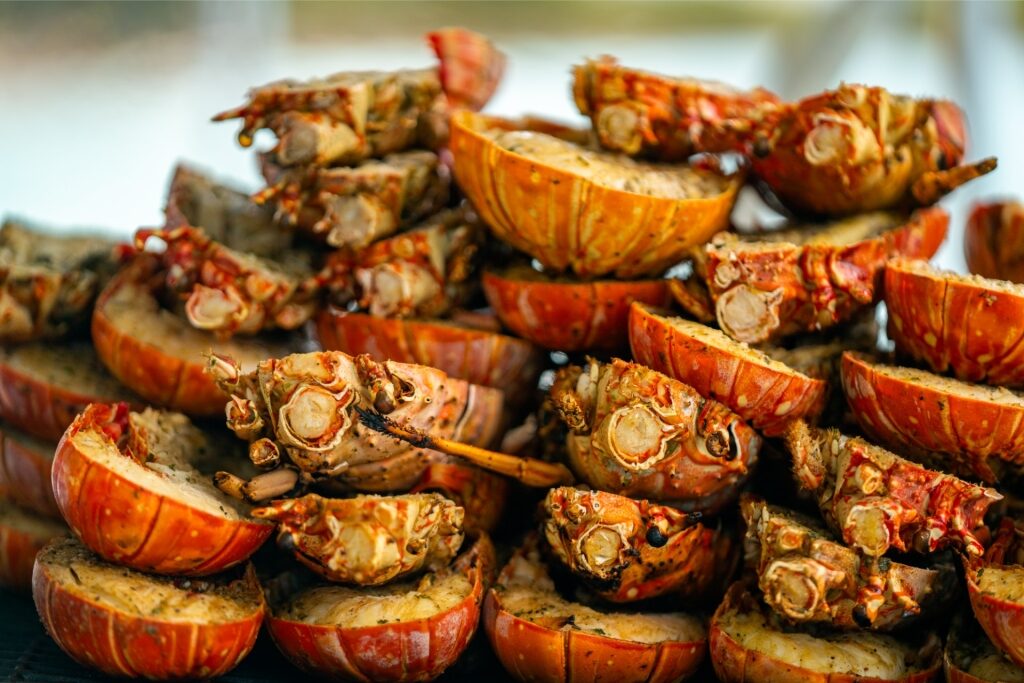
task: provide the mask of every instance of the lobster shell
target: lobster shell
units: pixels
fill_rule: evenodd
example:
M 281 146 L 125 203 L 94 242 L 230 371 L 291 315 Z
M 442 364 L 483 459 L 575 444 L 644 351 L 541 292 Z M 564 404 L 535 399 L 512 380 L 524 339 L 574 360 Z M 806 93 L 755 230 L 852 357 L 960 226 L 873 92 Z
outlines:
M 54 519 L 62 519 L 54 497 L 51 481 L 51 470 L 54 453 L 54 446 L 26 435 L 4 425 L 0 430 L 0 494 L 24 509 Z
M 577 173 L 546 163 L 542 157 L 526 156 L 503 148 L 483 133 L 488 129 L 517 130 L 522 126 L 512 121 L 460 111 L 452 116 L 450 145 L 454 162 L 454 174 L 459 185 L 497 237 L 540 260 L 544 266 L 558 272 L 571 269 L 578 277 L 594 277 L 612 273 L 621 280 L 659 274 L 682 258 L 690 247 L 701 244 L 725 227 L 741 182 L 738 178 L 723 180 L 723 191 L 710 197 L 676 199 L 635 193 L 600 184 Z
M 999 480 L 1003 463 L 1018 468 L 1024 464 L 1024 400 L 1004 389 L 970 384 L 918 370 L 871 363 L 862 356 L 846 351 L 842 360 L 841 373 L 844 390 L 850 409 L 865 432 L 898 451 L 913 455 L 918 459 L 938 460 L 944 467 L 991 483 Z
M 885 301 L 889 317 L 888 334 L 895 342 L 899 351 L 925 364 L 938 373 L 950 372 L 961 380 L 1015 387 L 1024 386 L 1024 349 L 1019 342 L 1024 334 L 1024 286 L 975 276 L 964 276 L 936 269 L 925 262 L 899 259 L 888 264 L 885 276 Z
M 837 224 L 820 233 L 783 233 L 768 241 L 751 242 L 734 239 L 707 246 L 702 264 L 720 328 L 737 340 L 755 344 L 802 332 L 814 332 L 850 320 L 857 312 L 881 299 L 882 274 L 886 264 L 892 257 L 931 258 L 945 239 L 949 216 L 943 209 L 931 207 L 916 211 L 907 221 L 891 214 L 868 214 Z
M 58 440 L 77 415 L 90 403 L 125 401 L 138 406 L 142 403 L 139 398 L 116 383 L 99 360 L 91 344 L 87 342 L 37 343 L 0 350 L 0 419 L 35 437 L 54 442 Z
M 211 417 L 223 415 L 226 398 L 205 370 L 204 355 L 212 351 L 234 356 L 246 370 L 253 368 L 259 361 L 288 354 L 300 344 L 297 337 L 263 337 L 248 339 L 219 340 L 212 334 L 195 329 L 186 321 L 161 308 L 157 295 L 160 280 L 158 259 L 154 255 L 142 254 L 115 276 L 99 296 L 92 318 L 92 337 L 97 355 L 117 379 L 147 401 L 194 416 Z
M 263 595 L 251 566 L 238 578 L 225 585 L 230 579 L 217 580 L 213 591 L 225 593 L 218 598 L 230 600 L 238 605 L 237 613 L 226 616 L 218 610 L 216 604 L 208 606 L 204 618 L 182 619 L 170 605 L 152 610 L 152 601 L 147 599 L 147 591 L 167 592 L 173 605 L 194 605 L 204 599 L 194 585 L 177 585 L 163 577 L 155 577 L 108 565 L 91 555 L 76 541 L 70 539 L 49 544 L 38 556 L 32 576 L 32 589 L 36 608 L 47 631 L 60 648 L 82 665 L 115 677 L 147 678 L 153 680 L 193 680 L 219 677 L 234 668 L 253 649 L 265 612 Z M 78 581 L 83 563 L 101 568 L 108 580 L 98 585 Z M 115 591 L 113 598 L 105 599 L 96 595 Z M 118 588 L 122 577 L 132 588 Z M 119 577 L 110 579 L 110 572 L 116 572 Z M 81 567 L 76 574 L 72 562 Z
M 543 354 L 527 341 L 493 331 L 441 320 L 425 320 L 386 318 L 329 307 L 319 313 L 316 319 L 317 335 L 323 350 L 338 350 L 352 355 L 367 354 L 381 363 L 386 360 L 435 367 L 450 376 L 478 385 L 502 389 L 510 402 L 519 404 L 530 398 L 535 390 L 543 361 Z
M 829 663 L 838 670 L 823 670 L 805 661 L 817 655 L 817 642 L 829 641 L 829 635 L 816 638 L 801 633 L 794 637 L 772 626 L 758 598 L 748 591 L 743 582 L 736 582 L 729 590 L 725 599 L 712 617 L 709 634 L 711 658 L 715 672 L 722 683 L 750 683 L 768 681 L 774 683 L 925 683 L 936 679 L 941 666 L 938 647 L 925 666 L 918 666 L 908 661 L 904 664 L 914 670 L 897 677 L 882 677 L 841 670 L 842 663 L 831 657 Z M 765 640 L 762 649 L 744 644 L 736 634 L 737 625 L 729 621 L 749 614 L 755 623 L 748 626 L 774 636 L 775 642 Z M 855 633 L 837 636 L 845 640 L 872 638 L 862 647 L 874 654 L 883 643 L 894 649 L 899 647 L 891 637 L 874 634 Z M 808 651 L 799 652 L 802 647 Z
M 355 627 L 342 624 L 316 624 L 289 618 L 277 609 L 267 619 L 268 631 L 279 649 L 295 666 L 311 674 L 338 680 L 407 682 L 433 680 L 456 661 L 465 649 L 477 628 L 483 594 L 491 579 L 495 560 L 493 547 L 486 536 L 481 536 L 470 549 L 457 559 L 453 570 L 464 573 L 472 585 L 470 594 L 453 606 L 428 617 L 369 626 Z
M 1024 526 L 1004 517 L 993 544 L 988 550 L 983 560 L 974 559 L 965 562 L 965 566 L 969 598 L 976 619 L 992 643 L 1019 667 L 1024 667 L 1024 600 L 1020 595 L 1020 586 L 1024 585 L 1024 565 L 1003 562 L 1004 558 L 995 556 L 997 549 L 1008 543 L 1019 543 Z M 993 576 L 992 570 L 1000 571 L 994 581 L 1002 580 L 1003 584 L 983 586 L 985 579 Z M 1009 595 L 998 595 L 997 588 Z
M 695 623 L 696 619 L 684 614 L 659 615 L 688 625 L 685 629 L 693 634 L 692 639 L 645 642 L 608 636 L 573 625 L 574 615 L 589 608 L 562 600 L 555 592 L 546 568 L 541 562 L 533 539 L 520 549 L 499 576 L 497 586 L 488 593 L 484 603 L 484 624 L 493 649 L 508 673 L 517 680 L 557 683 L 587 683 L 605 680 L 656 683 L 682 680 L 693 674 L 705 657 L 706 645 L 703 626 Z M 508 583 L 517 582 L 519 590 L 528 592 L 531 600 L 567 613 L 563 617 L 516 611 L 508 605 Z M 610 618 L 645 620 L 646 614 L 611 614 Z
M 964 244 L 964 251 L 967 265 L 970 272 L 986 277 L 1006 280 L 1024 284 L 1024 205 L 1015 201 L 979 203 L 973 207 L 966 225 Z
M 629 334 L 633 357 L 639 362 L 691 386 L 706 398 L 721 402 L 767 436 L 779 436 L 789 421 L 796 419 L 815 420 L 825 408 L 828 384 L 825 380 L 810 377 L 740 342 L 736 342 L 720 331 L 680 318 L 664 316 L 635 302 L 630 309 Z
M 635 301 L 662 307 L 670 305 L 671 297 L 666 280 L 617 281 L 613 280 L 585 282 L 545 277 L 527 266 L 519 266 L 501 272 L 485 271 L 482 280 L 484 292 L 489 304 L 504 325 L 518 335 L 550 350 L 572 351 L 617 351 L 627 347 L 627 322 L 631 303 Z
M 75 534 L 92 550 L 105 559 L 142 571 L 204 577 L 247 560 L 273 532 L 273 524 L 251 519 L 239 509 L 231 509 L 232 499 L 219 493 L 195 472 L 185 472 L 180 464 L 158 452 L 150 451 L 151 462 L 165 467 L 159 470 L 137 460 L 132 448 L 166 445 L 151 441 L 147 429 L 167 429 L 164 439 L 173 439 L 190 461 L 210 445 L 196 439 L 196 429 L 181 421 L 184 416 L 154 412 L 129 415 L 125 405 L 92 404 L 74 421 L 58 445 L 52 469 L 52 484 L 58 507 Z M 168 429 L 158 425 L 161 418 L 173 423 Z M 173 479 L 166 471 L 181 472 L 181 476 Z M 197 489 L 198 482 L 206 483 L 211 488 Z M 127 446 L 119 437 L 129 434 Z M 139 419 L 139 427 L 131 425 L 132 419 Z
M 17 507 L 7 500 L 0 498 L 0 586 L 20 591 L 27 591 L 31 588 L 33 564 L 38 553 L 51 539 L 68 534 L 64 525 L 47 518 L 40 517 Z
M 1024 669 L 1013 664 L 994 646 L 970 614 L 959 614 L 954 618 L 947 637 L 944 653 L 944 667 L 947 683 L 1019 683 L 1024 681 Z

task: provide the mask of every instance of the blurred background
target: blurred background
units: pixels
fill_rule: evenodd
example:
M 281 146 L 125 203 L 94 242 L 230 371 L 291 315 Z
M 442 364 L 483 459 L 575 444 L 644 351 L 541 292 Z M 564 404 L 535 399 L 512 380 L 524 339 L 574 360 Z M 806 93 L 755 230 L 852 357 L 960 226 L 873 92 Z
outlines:
M 488 110 L 500 114 L 539 113 L 568 121 L 579 119 L 569 95 L 570 67 L 585 57 L 611 53 L 628 65 L 671 74 L 716 79 L 743 87 L 762 85 L 792 99 L 849 81 L 881 85 L 897 92 L 951 98 L 967 110 L 971 131 L 970 159 L 997 154 L 1000 168 L 944 200 L 953 214 L 952 235 L 937 259 L 945 266 L 962 269 L 961 229 L 971 203 L 981 197 L 1024 195 L 1024 2 L 830 2 L 402 2 L 0 3 L 0 211 L 51 225 L 100 227 L 127 238 L 137 226 L 160 224 L 168 174 L 177 160 L 187 160 L 254 190 L 259 182 L 253 155 L 236 145 L 237 122 L 212 124 L 210 115 L 241 103 L 248 87 L 283 77 L 307 78 L 343 70 L 433 65 L 433 57 L 421 37 L 430 28 L 458 24 L 489 34 L 510 57 L 505 81 Z

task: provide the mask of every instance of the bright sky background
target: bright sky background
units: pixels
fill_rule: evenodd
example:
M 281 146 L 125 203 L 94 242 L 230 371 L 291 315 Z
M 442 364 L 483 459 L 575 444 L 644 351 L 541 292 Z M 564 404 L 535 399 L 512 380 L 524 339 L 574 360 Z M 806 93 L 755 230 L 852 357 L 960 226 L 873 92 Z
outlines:
M 461 23 L 489 34 L 510 57 L 510 69 L 489 110 L 500 114 L 539 113 L 572 121 L 577 116 L 569 94 L 569 68 L 583 57 L 610 53 L 629 65 L 672 74 L 712 78 L 745 87 L 762 84 L 790 98 L 810 94 L 844 80 L 883 85 L 897 92 L 952 97 L 967 109 L 972 131 L 971 158 L 998 154 L 1000 170 L 964 188 L 945 202 L 953 213 L 954 232 L 938 258 L 943 265 L 962 269 L 960 229 L 970 204 L 979 197 L 1024 195 L 1024 35 L 1021 3 L 860 3 L 835 1 L 818 3 L 417 3 L 318 3 L 84 4 L 0 5 L 0 211 L 63 226 L 100 226 L 127 237 L 137 226 L 159 224 L 167 179 L 174 162 L 183 158 L 255 189 L 258 181 L 253 154 L 236 146 L 237 123 L 210 124 L 210 115 L 242 102 L 247 87 L 282 77 L 307 77 L 350 69 L 431 65 L 434 61 L 421 36 L 432 27 Z

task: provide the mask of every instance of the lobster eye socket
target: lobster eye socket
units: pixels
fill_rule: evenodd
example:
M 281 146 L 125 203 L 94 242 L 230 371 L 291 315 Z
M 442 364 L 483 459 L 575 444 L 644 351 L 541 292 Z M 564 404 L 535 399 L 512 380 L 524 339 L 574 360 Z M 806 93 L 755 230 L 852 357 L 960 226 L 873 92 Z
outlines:
M 734 425 L 730 424 L 727 428 L 720 429 L 713 432 L 706 437 L 705 442 L 707 450 L 712 456 L 730 461 L 734 460 L 739 454 L 740 450 L 739 443 L 734 431 Z
M 646 531 L 646 542 L 651 546 L 655 548 L 661 548 L 667 543 L 668 539 L 664 534 L 659 527 L 653 525 Z

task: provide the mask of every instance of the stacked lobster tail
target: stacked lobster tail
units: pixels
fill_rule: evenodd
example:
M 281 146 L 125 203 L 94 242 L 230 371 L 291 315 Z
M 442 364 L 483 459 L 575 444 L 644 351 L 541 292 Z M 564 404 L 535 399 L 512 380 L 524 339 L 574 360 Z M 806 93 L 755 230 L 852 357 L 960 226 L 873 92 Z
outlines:
M 51 485 L 51 469 L 57 442 L 77 413 L 93 402 L 111 400 L 138 402 L 138 398 L 117 383 L 100 364 L 88 340 L 88 322 L 99 292 L 118 267 L 122 253 L 115 241 L 92 233 L 76 231 L 69 236 L 16 219 L 6 219 L 0 227 L 0 586 L 20 591 L 30 591 L 33 563 L 38 552 L 50 540 L 67 534 Z

